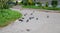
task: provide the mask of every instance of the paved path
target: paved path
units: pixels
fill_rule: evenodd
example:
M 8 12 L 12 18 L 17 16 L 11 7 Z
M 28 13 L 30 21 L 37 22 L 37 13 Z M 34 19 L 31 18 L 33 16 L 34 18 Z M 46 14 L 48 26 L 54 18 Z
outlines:
M 38 11 L 40 10 L 28 9 L 21 9 L 18 7 L 14 8 L 13 9 L 13 10 L 17 10 L 17 11 L 22 13 L 23 14 L 23 18 L 21 18 L 17 20 L 13 23 L 8 26 L 1 29 L 0 28 L 0 33 L 60 33 L 60 13 L 54 13 L 42 12 Z M 21 11 L 20 12 L 20 10 L 21 10 Z

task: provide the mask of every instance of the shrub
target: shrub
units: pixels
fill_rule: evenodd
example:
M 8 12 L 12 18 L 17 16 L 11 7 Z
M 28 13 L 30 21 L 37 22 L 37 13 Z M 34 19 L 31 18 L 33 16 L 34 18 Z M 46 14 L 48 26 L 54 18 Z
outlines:
M 42 3 L 41 2 L 37 2 L 36 3 L 38 6 L 42 6 Z
M 35 3 L 31 0 L 22 0 L 23 1 L 19 3 L 21 4 L 26 5 L 34 5 Z
M 17 3 L 20 5 L 24 4 L 23 3 L 23 1 Z
M 52 0 L 51 4 L 54 8 L 55 7 L 58 5 L 58 1 L 56 0 Z
M 7 3 L 12 0 L 0 0 L 0 9 L 7 9 L 11 6 Z
M 49 4 L 48 3 L 47 1 L 45 5 L 47 8 Z
M 25 5 L 29 4 L 28 3 L 28 0 L 22 0 L 22 4 Z
M 18 5 L 18 1 L 17 0 L 15 5 Z
M 34 4 L 33 0 L 28 0 L 28 4 L 30 5 L 34 5 L 35 3 Z

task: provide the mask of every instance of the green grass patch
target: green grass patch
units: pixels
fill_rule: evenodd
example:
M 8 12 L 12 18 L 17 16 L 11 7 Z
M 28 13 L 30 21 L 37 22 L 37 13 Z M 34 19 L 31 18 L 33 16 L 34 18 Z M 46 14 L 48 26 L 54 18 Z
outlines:
M 54 7 L 50 7 L 40 6 L 28 5 L 26 6 L 21 6 L 24 8 L 30 8 L 37 9 L 41 9 L 52 10 L 60 10 L 60 8 Z
M 22 14 L 16 11 L 8 9 L 0 9 L 0 27 L 3 27 L 7 25 L 13 21 L 15 21 L 17 19 L 22 17 Z
M 21 6 L 24 8 L 29 8 L 38 9 L 42 8 L 40 6 L 28 5 L 26 6 Z

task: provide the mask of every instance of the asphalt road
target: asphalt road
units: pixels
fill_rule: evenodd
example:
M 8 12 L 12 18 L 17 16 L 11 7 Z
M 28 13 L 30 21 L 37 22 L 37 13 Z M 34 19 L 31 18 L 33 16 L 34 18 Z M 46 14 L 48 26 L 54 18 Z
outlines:
M 21 18 L 17 20 L 13 23 L 1 29 L 0 28 L 0 33 L 60 33 L 60 13 L 56 13 L 46 12 L 42 12 L 37 10 L 31 9 L 33 10 L 29 9 L 18 9 L 20 8 L 16 9 L 16 8 L 12 10 L 19 10 L 17 11 L 23 14 L 23 18 Z M 21 11 L 20 12 L 20 10 L 21 10 Z M 21 19 L 21 20 L 20 21 L 20 19 Z M 24 21 L 21 21 L 22 20 Z M 28 21 L 27 22 L 27 20 L 28 20 Z

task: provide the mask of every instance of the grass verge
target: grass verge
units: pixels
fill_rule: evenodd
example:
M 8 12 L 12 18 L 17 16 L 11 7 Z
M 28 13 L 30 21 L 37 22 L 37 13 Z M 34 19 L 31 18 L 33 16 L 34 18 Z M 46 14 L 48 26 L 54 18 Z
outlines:
M 17 19 L 22 17 L 22 14 L 16 11 L 8 9 L 0 9 L 0 27 L 2 27 L 6 26 L 13 21 L 15 21 Z
M 40 6 L 28 5 L 26 6 L 21 6 L 24 8 L 30 8 L 37 9 L 41 9 L 52 10 L 60 10 L 60 8 L 54 7 L 50 7 Z

